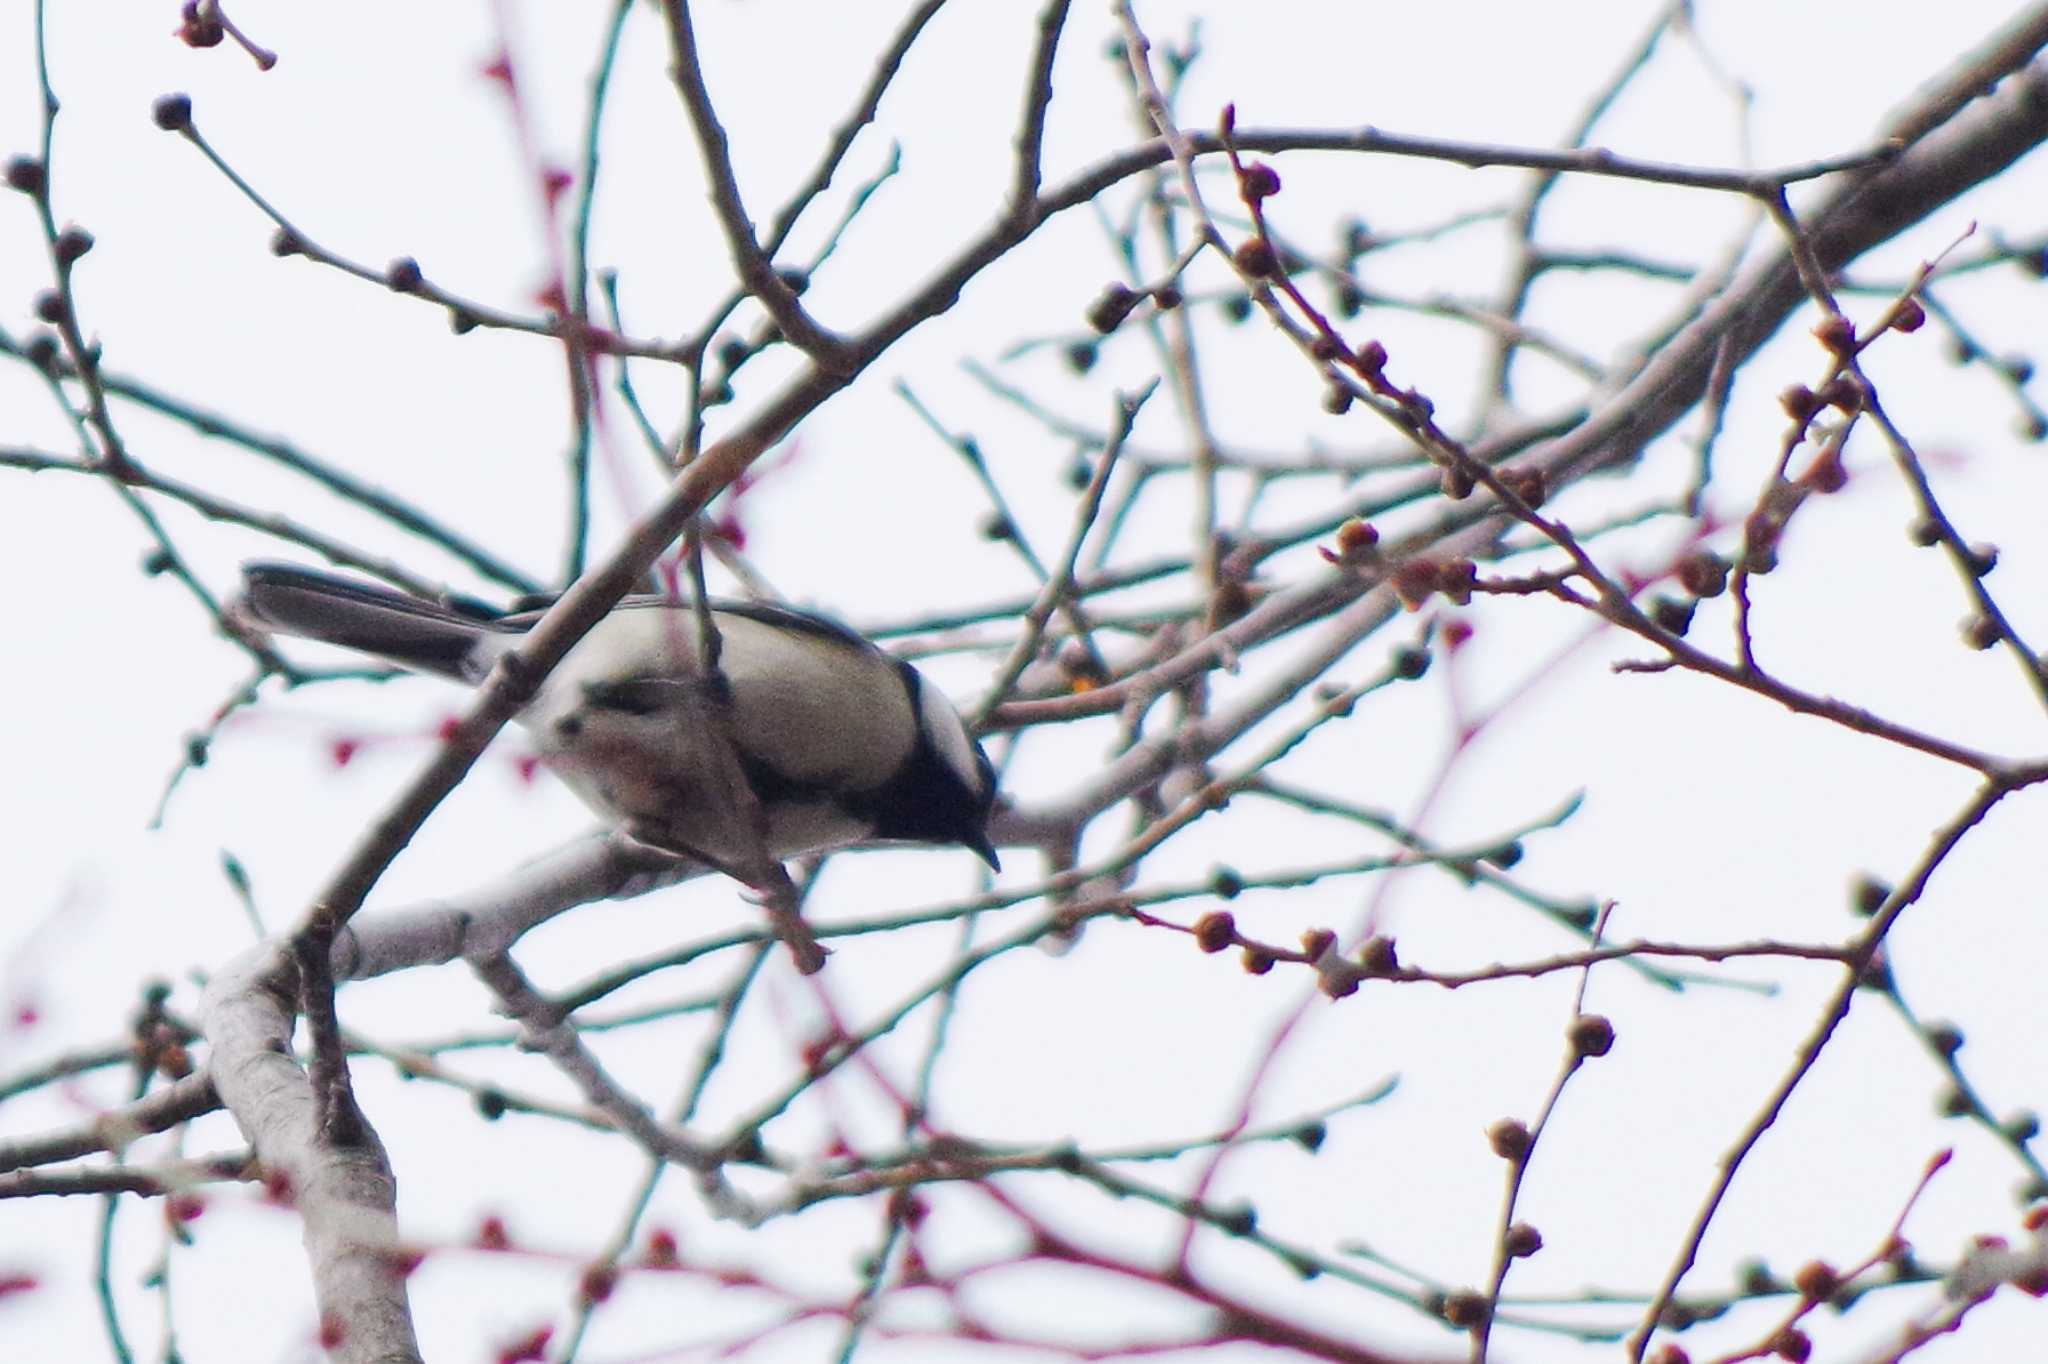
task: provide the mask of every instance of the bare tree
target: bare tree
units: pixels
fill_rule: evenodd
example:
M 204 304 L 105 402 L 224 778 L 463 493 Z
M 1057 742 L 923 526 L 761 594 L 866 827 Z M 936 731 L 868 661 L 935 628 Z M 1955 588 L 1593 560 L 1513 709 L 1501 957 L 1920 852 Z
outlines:
M 395 453 L 318 454 L 319 430 L 272 436 L 261 384 L 231 410 L 200 394 L 93 280 L 120 242 L 69 222 L 117 144 L 65 131 L 95 49 L 66 5 L 8 21 L 35 63 L 40 141 L 8 161 L 9 211 L 40 239 L 30 321 L 0 332 L 25 396 L 0 455 L 31 510 L 67 475 L 118 504 L 146 544 L 145 577 L 183 592 L 178 668 L 223 680 L 224 698 L 187 736 L 163 735 L 161 818 L 224 850 L 318 793 L 224 761 L 313 696 L 354 708 L 323 746 L 334 770 L 372 750 L 421 755 L 357 826 L 314 824 L 273 857 L 323 869 L 287 908 L 230 852 L 220 868 L 259 930 L 241 953 L 162 960 L 139 1001 L 95 1000 L 97 1042 L 53 1035 L 35 1001 L 45 960 L 112 951 L 57 915 L 14 963 L 0 1195 L 34 1235 L 0 1238 L 0 1319 L 78 1341 L 51 1265 L 89 1258 L 102 1340 L 120 1360 L 230 1352 L 239 1310 L 203 1267 L 224 1220 L 277 1240 L 273 1206 L 302 1228 L 310 1342 L 338 1361 L 418 1360 L 426 1339 L 494 1359 L 1214 1354 L 1255 1347 L 1326 1360 L 1951 1358 L 2041 1336 L 2048 1176 L 2035 1149 L 2042 997 L 2001 985 L 2041 942 L 2018 808 L 2048 776 L 2037 728 L 2048 680 L 2028 633 L 2040 586 L 2037 484 L 1979 424 L 1962 428 L 2011 494 L 1956 511 L 1942 411 L 2043 437 L 2030 362 L 1980 334 L 2044 315 L 2041 198 L 1997 199 L 2048 132 L 2048 6 L 2032 6 L 1880 98 L 1881 125 L 1797 165 L 1707 164 L 1602 145 L 1682 76 L 1726 97 L 1701 123 L 1743 129 L 1758 93 L 1723 75 L 1708 16 L 1673 2 L 1608 55 L 1556 146 L 1261 122 L 1320 42 L 1407 54 L 1352 8 L 1252 23 L 1242 46 L 1146 5 L 999 13 L 923 0 L 859 55 L 839 52 L 831 120 L 762 115 L 790 13 L 669 1 L 565 19 L 503 6 L 473 35 L 544 279 L 530 300 L 471 262 L 365 258 L 317 216 L 287 209 L 447 131 L 378 125 L 362 85 L 352 166 L 288 159 L 210 108 L 337 59 L 317 28 L 246 32 L 213 0 L 185 5 L 175 39 L 196 93 L 156 97 L 151 165 L 177 192 L 120 225 L 139 238 L 218 190 L 279 260 L 220 242 L 203 268 L 296 273 L 394 338 L 433 315 L 511 402 L 550 381 L 564 420 L 444 501 Z M 603 830 L 531 859 L 498 734 L 544 675 L 626 593 L 649 582 L 772 596 L 788 562 L 753 545 L 914 545 L 916 608 L 837 603 L 875 639 L 953 682 L 1004 773 L 1003 872 L 962 890 L 955 858 L 855 850 L 729 881 Z M 253 634 L 227 609 L 236 560 L 282 547 L 429 597 L 557 594 L 521 650 L 421 744 L 399 742 L 426 691 Z M 1000 105 L 1008 138 L 984 201 L 917 168 L 965 63 L 975 129 Z M 1912 980 L 1964 952 L 1957 997 L 2013 1041 L 1966 1067 L 1961 1024 L 1923 1018 Z M 415 856 L 433 898 L 393 892 L 385 877 L 459 787 L 491 807 L 464 842 Z M 319 318 L 280 338 L 255 289 L 211 305 L 335 375 L 354 361 Z M 852 541 L 775 500 L 810 483 L 866 493 Z M 835 408 L 892 413 L 890 462 L 834 433 Z M 1460 189 L 1381 218 L 1390 166 Z M 1670 811 L 1698 785 L 1705 826 L 1633 828 L 1598 810 Z M 873 225 L 893 204 L 950 235 L 913 248 Z M 53 639 L 13 666 L 64 674 L 90 645 Z M 663 82 L 670 123 L 621 127 L 619 108 Z M 443 965 L 468 981 L 452 1033 L 419 1004 L 445 991 Z M 659 229 L 673 212 L 723 244 L 715 264 Z M 1973 858 L 2009 902 L 1943 896 Z M 792 137 L 804 164 L 757 170 L 741 149 Z M 1932 578 L 1946 564 L 1932 628 L 1894 582 Z M 502 533 L 540 501 L 561 551 Z M 1667 745 L 1698 723 L 1718 761 L 1682 766 Z M 1854 828 L 1923 829 L 1874 860 Z M 1952 927 L 1978 903 L 2007 951 Z M 1531 754 L 1511 782 L 1484 752 L 1504 743 Z M 1883 41 L 1911 53 L 1923 19 L 1896 16 Z M 1809 905 L 1807 877 L 1849 886 L 1845 904 Z M 1595 782 L 1641 751 L 1640 785 Z M 510 1296 L 538 1266 L 553 1298 Z

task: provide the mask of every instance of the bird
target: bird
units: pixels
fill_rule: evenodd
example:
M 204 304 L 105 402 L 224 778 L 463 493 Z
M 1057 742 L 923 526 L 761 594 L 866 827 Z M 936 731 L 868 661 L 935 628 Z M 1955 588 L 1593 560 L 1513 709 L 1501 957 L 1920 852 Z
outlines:
M 993 766 L 949 700 L 914 668 L 832 618 L 778 604 L 712 599 L 722 698 L 701 665 L 698 612 L 690 600 L 668 594 L 626 596 L 568 651 L 515 718 L 532 736 L 545 765 L 601 817 L 641 843 L 740 875 L 761 853 L 778 860 L 875 841 L 963 846 L 1000 869 L 986 829 L 997 791 Z M 530 598 L 503 612 L 458 597 L 433 600 L 350 577 L 282 562 L 247 563 L 231 618 L 256 632 L 314 639 L 410 670 L 478 686 L 543 614 Z M 739 770 L 761 809 L 758 826 L 733 809 L 722 746 L 728 737 Z M 726 704 L 729 723 L 722 735 L 707 702 Z

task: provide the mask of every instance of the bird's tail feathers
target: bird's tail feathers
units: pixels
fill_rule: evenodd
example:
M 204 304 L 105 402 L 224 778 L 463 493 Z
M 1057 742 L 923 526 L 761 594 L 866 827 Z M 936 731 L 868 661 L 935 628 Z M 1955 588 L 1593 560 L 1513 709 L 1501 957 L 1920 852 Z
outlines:
M 493 628 L 492 620 L 376 585 L 291 565 L 255 562 L 244 566 L 244 589 L 233 610 L 245 621 L 261 630 L 317 640 L 381 658 L 405 668 L 460 680 L 473 680 L 479 664 L 477 645 Z

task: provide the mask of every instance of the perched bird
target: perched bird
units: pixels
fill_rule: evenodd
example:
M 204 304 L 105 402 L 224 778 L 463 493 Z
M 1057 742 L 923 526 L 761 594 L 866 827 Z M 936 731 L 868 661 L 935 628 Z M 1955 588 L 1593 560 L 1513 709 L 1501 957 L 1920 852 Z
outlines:
M 717 600 L 711 613 L 721 640 L 718 671 L 727 686 L 732 748 L 765 819 L 767 855 L 778 859 L 877 839 L 963 845 L 997 866 L 985 829 L 995 795 L 994 769 L 948 700 L 915 670 L 839 623 L 781 606 Z M 518 716 L 551 768 L 591 807 L 643 843 L 732 870 L 752 863 L 756 836 L 723 792 L 721 742 L 699 654 L 699 620 L 691 603 L 662 596 L 633 596 L 623 600 L 565 655 Z M 287 564 L 247 564 L 236 616 L 260 631 L 310 638 L 376 657 L 407 669 L 477 685 L 539 618 L 539 609 L 509 613 L 426 600 L 368 583 Z

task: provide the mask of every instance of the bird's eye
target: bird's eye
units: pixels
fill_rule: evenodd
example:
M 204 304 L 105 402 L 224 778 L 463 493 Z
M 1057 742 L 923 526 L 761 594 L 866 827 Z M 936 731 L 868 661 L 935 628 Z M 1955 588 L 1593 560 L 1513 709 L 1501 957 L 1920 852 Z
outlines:
M 679 682 L 657 677 L 614 681 L 585 683 L 583 689 L 587 705 L 592 708 L 636 715 L 650 714 L 676 704 Z

